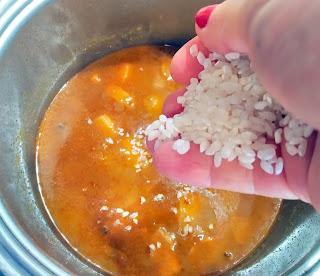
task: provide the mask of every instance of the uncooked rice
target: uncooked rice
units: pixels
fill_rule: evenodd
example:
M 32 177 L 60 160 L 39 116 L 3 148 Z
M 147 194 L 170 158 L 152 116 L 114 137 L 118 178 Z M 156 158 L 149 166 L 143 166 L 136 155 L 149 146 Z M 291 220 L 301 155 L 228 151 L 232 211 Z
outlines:
M 183 106 L 184 110 L 170 119 L 163 115 L 147 127 L 146 132 L 149 141 L 155 140 L 155 149 L 165 142 L 174 140 L 172 148 L 180 154 L 186 154 L 190 149 L 190 143 L 198 144 L 201 153 L 213 157 L 213 163 L 215 167 L 220 167 L 223 161 L 230 161 L 237 160 L 241 166 L 251 170 L 255 161 L 259 159 L 261 168 L 268 174 L 280 175 L 283 170 L 283 159 L 277 152 L 277 145 L 284 142 L 286 151 L 291 155 L 305 156 L 307 148 L 307 139 L 312 133 L 314 129 L 300 120 L 295 118 L 276 102 L 262 86 L 252 68 L 248 56 L 233 52 L 222 55 L 212 52 L 207 58 L 202 52 L 198 51 L 197 44 L 190 47 L 190 53 L 204 68 L 197 77 L 191 79 L 184 95 L 177 98 L 177 102 Z

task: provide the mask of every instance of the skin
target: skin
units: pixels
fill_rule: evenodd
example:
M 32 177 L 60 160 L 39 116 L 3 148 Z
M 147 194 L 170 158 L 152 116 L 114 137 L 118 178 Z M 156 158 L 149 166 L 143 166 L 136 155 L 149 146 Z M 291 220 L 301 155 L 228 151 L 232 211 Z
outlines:
M 320 25 L 320 0 L 293 0 L 289 1 L 271 0 L 228 0 L 219 5 L 216 5 L 210 15 L 206 26 L 202 28 L 195 24 L 197 36 L 186 44 L 177 52 L 172 61 L 171 70 L 173 78 L 180 83 L 187 85 L 191 77 L 195 77 L 202 69 L 195 59 L 190 56 L 189 49 L 193 44 L 197 44 L 200 50 L 206 54 L 210 51 L 225 53 L 232 51 L 240 52 L 248 54 L 253 64 L 260 81 L 273 97 L 295 116 L 310 124 L 316 129 L 320 129 L 320 95 L 318 91 L 320 84 L 320 37 L 317 30 Z M 161 173 L 177 181 L 181 181 L 195 186 L 210 187 L 246 193 L 290 199 L 299 199 L 312 204 L 319 212 L 320 208 L 320 186 L 318 182 L 320 178 L 320 142 L 315 131 L 308 141 L 308 151 L 304 158 L 288 156 L 282 144 L 279 150 L 285 161 L 284 172 L 279 176 L 269 175 L 262 171 L 257 163 L 252 171 L 248 171 L 235 162 L 223 162 L 222 166 L 218 169 L 213 166 L 211 158 L 199 153 L 197 145 L 192 145 L 191 149 L 187 154 L 182 156 L 173 151 L 170 143 L 165 144 L 153 152 L 155 164 Z M 183 90 L 168 97 L 163 109 L 164 114 L 171 116 L 182 111 L 182 107 L 176 103 L 176 97 L 182 94 Z

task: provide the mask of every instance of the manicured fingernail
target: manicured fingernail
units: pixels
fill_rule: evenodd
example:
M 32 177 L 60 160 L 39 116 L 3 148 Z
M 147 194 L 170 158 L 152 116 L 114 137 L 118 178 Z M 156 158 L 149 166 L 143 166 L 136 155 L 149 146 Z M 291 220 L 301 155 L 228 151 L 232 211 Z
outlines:
M 206 26 L 210 16 L 213 11 L 216 7 L 218 5 L 213 5 L 202 8 L 198 11 L 195 17 L 195 21 L 196 23 L 201 29 L 205 27 Z

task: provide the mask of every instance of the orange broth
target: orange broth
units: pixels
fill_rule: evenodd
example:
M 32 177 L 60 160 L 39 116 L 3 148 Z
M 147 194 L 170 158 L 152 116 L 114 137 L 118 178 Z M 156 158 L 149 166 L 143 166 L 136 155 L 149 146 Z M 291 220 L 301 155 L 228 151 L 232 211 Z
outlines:
M 122 50 L 109 55 L 93 63 L 74 76 L 55 97 L 45 114 L 39 130 L 37 153 L 37 163 L 42 197 L 52 220 L 69 244 L 88 260 L 105 271 L 119 275 L 199 275 L 208 273 L 226 271 L 248 255 L 268 233 L 277 215 L 280 205 L 280 200 L 210 189 L 196 190 L 181 184 L 174 184 L 158 174 L 152 164 L 152 159 L 146 148 L 143 128 L 159 116 L 165 97 L 180 86 L 170 78 L 169 65 L 172 57 L 173 49 L 166 47 L 143 46 Z

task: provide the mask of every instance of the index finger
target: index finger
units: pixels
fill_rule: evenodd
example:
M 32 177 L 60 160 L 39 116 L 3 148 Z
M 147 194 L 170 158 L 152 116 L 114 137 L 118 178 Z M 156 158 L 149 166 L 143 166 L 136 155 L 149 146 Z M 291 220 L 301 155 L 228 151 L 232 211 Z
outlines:
M 199 64 L 196 57 L 191 56 L 190 51 L 190 47 L 197 44 L 198 49 L 206 56 L 208 57 L 209 51 L 202 43 L 198 37 L 195 37 L 189 41 L 184 45 L 180 48 L 174 56 L 172 60 L 170 70 L 171 68 L 171 74 L 174 80 L 179 83 L 186 85 L 189 84 L 191 78 L 197 77 L 198 74 L 203 70 L 203 66 Z

